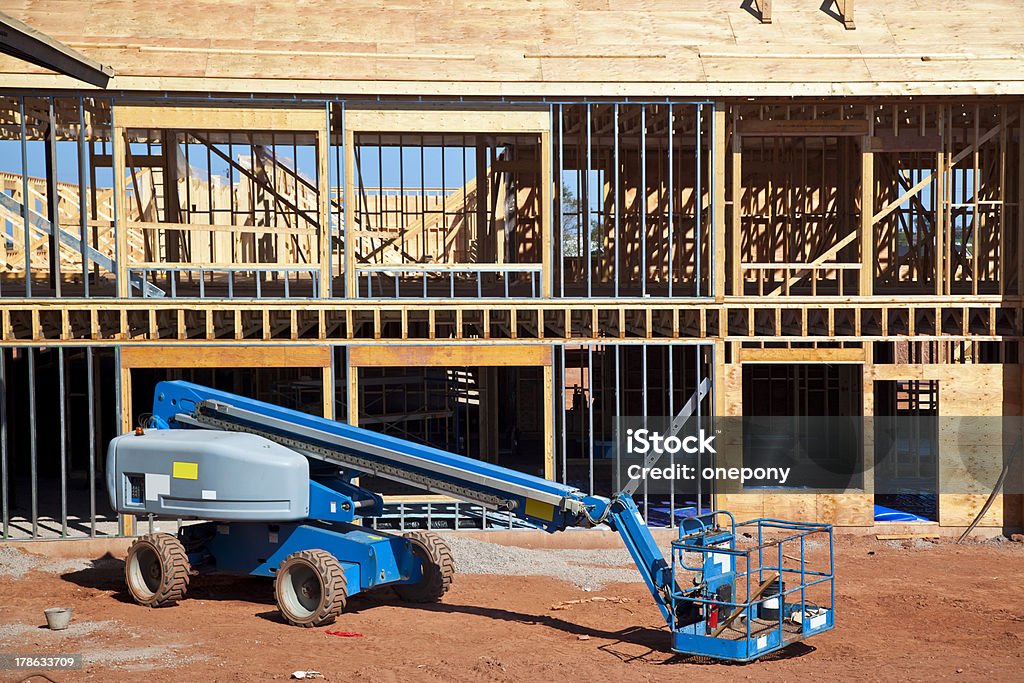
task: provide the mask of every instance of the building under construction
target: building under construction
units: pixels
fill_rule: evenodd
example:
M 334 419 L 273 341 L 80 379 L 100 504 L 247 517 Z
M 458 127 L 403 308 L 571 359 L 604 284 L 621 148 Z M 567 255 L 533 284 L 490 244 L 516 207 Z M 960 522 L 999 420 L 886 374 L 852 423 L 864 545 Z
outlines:
M 3 538 L 132 534 L 139 521 L 110 512 L 102 466 L 107 441 L 144 420 L 156 381 L 182 378 L 327 416 L 608 494 L 618 485 L 612 445 L 618 416 L 674 416 L 695 395 L 700 416 L 1021 416 L 1024 326 L 1024 28 L 1016 2 L 937 2 L 708 0 L 689 10 L 674 2 L 543 0 L 527 7 L 459 0 L 405 7 L 377 0 L 183 3 L 170 16 L 164 2 L 0 0 L 0 351 Z M 677 508 L 715 504 L 741 517 L 770 516 L 874 528 L 876 504 L 902 504 L 875 492 L 876 459 L 934 495 L 914 497 L 912 514 L 922 526 L 964 528 L 978 515 L 990 492 L 943 492 L 963 467 L 1003 470 L 1006 443 L 948 444 L 940 431 L 909 448 L 865 438 L 857 444 L 856 485 L 838 490 L 757 488 L 729 494 L 681 485 L 666 495 L 639 495 L 650 524 L 673 525 Z M 515 525 L 512 517 L 385 483 L 392 527 L 490 528 Z M 1006 493 L 981 518 L 990 530 L 1021 526 L 1022 498 Z M 719 457 L 742 463 L 743 446 Z

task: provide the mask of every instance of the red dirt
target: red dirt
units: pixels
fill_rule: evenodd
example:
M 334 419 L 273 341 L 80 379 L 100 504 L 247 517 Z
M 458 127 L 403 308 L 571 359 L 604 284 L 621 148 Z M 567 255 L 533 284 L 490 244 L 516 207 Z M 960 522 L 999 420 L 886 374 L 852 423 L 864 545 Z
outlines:
M 672 654 L 656 608 L 641 584 L 616 584 L 594 593 L 584 593 L 568 584 L 544 577 L 459 576 L 443 604 L 417 608 L 385 598 L 350 600 L 350 611 L 329 629 L 359 632 L 363 637 L 344 638 L 284 625 L 277 618 L 270 581 L 205 577 L 196 580 L 187 600 L 175 607 L 153 610 L 129 604 L 122 588 L 121 562 L 109 559 L 63 577 L 33 572 L 20 579 L 0 578 L 0 651 L 30 653 L 81 652 L 107 663 L 87 664 L 85 670 L 52 673 L 53 680 L 240 681 L 288 678 L 296 670 L 318 670 L 330 681 L 563 681 L 567 679 L 602 681 L 675 681 L 699 677 L 700 682 L 744 678 L 755 680 L 1020 680 L 1024 651 L 1024 545 L 904 543 L 908 548 L 864 538 L 837 538 L 837 628 L 779 656 L 746 665 L 711 664 Z M 38 628 L 44 607 L 74 606 L 76 625 L 109 621 L 90 632 L 63 636 Z M 625 602 L 586 602 L 555 611 L 553 604 L 597 595 L 630 599 Z M 0 680 L 22 680 L 25 674 L 0 670 Z M 133 653 L 146 656 L 126 662 Z

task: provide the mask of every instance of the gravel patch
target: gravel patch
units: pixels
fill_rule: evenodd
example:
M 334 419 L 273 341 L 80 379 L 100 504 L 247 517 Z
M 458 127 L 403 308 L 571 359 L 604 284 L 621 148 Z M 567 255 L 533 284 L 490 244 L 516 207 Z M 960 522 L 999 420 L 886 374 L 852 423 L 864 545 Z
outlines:
M 445 538 L 452 550 L 458 573 L 473 574 L 532 576 L 548 576 L 571 583 L 586 591 L 599 590 L 607 584 L 616 582 L 637 583 L 643 580 L 625 549 L 605 550 L 561 550 L 531 549 L 502 545 L 465 537 L 458 534 L 446 534 Z
M 30 633 L 37 634 L 44 638 L 51 638 L 57 641 L 70 638 L 75 639 L 100 631 L 116 630 L 120 628 L 120 623 L 112 620 L 92 621 L 75 621 L 73 615 L 72 620 L 67 629 L 54 631 L 47 628 L 41 628 L 45 623 L 45 617 L 41 612 L 39 624 L 10 623 L 0 625 L 0 639 L 15 638 Z
M 54 560 L 33 555 L 16 548 L 0 546 L 0 577 L 13 576 L 20 576 L 32 570 L 61 574 L 73 571 L 77 571 L 91 567 L 91 561 L 84 559 L 72 559 Z
M 138 638 L 139 634 L 126 629 L 125 624 L 116 620 L 78 621 L 72 620 L 67 629 L 55 631 L 42 627 L 45 622 L 44 616 L 40 614 L 40 624 L 12 623 L 0 624 L 0 644 L 6 648 L 13 647 L 13 643 L 28 637 L 34 647 L 47 645 L 68 647 L 72 644 L 83 653 L 86 665 L 97 665 L 115 666 L 120 669 L 136 671 L 169 668 L 206 659 L 203 655 L 190 654 L 186 656 L 179 651 L 184 647 L 179 644 L 163 644 L 138 647 L 110 647 L 97 637 L 113 633 L 126 634 L 132 638 Z
M 86 664 L 118 665 L 118 668 L 134 671 L 176 667 L 206 659 L 203 655 L 194 655 L 184 656 L 178 653 L 177 646 L 154 645 L 126 650 L 107 648 L 91 648 L 84 654 Z

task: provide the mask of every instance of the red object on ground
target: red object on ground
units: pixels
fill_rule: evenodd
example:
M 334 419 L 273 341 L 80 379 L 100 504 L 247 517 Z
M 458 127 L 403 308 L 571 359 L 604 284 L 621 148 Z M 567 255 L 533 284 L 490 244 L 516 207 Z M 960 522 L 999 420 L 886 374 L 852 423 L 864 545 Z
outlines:
M 363 634 L 356 632 L 342 631 L 338 631 L 326 630 L 325 633 L 329 635 L 337 636 L 342 637 L 362 637 Z

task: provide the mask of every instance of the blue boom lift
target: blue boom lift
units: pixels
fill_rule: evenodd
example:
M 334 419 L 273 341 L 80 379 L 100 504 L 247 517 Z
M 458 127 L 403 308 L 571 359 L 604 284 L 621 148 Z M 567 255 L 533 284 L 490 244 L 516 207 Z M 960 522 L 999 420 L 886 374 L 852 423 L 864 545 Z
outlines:
M 605 524 L 619 533 L 671 632 L 672 651 L 746 662 L 833 627 L 834 601 L 831 526 L 760 519 L 738 525 L 728 512 L 699 513 L 682 521 L 667 562 L 628 491 L 609 498 L 587 494 L 563 484 L 334 421 L 182 381 L 159 382 L 147 428 L 114 438 L 107 452 L 107 483 L 113 507 L 119 512 L 164 518 L 209 520 L 182 527 L 177 536 L 160 532 L 139 537 L 128 552 L 125 574 L 129 590 L 138 603 L 157 608 L 183 599 L 193 573 L 211 571 L 274 577 L 276 602 L 285 621 L 307 628 L 330 624 L 342 613 L 348 596 L 390 585 L 406 602 L 440 601 L 452 582 L 456 564 L 442 536 L 423 529 L 395 536 L 363 525 L 362 520 L 383 514 L 382 496 L 357 484 L 358 476 L 382 477 L 509 513 L 551 532 Z

